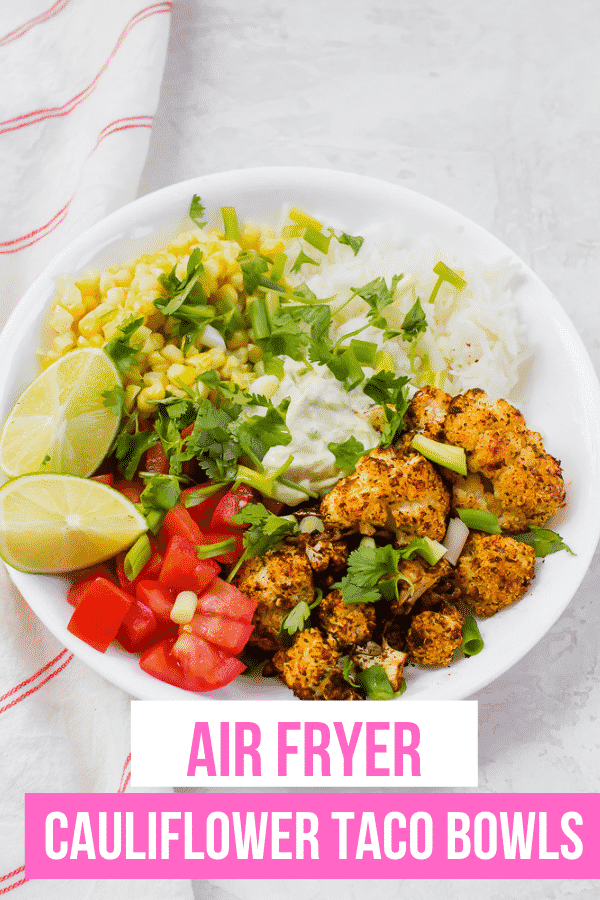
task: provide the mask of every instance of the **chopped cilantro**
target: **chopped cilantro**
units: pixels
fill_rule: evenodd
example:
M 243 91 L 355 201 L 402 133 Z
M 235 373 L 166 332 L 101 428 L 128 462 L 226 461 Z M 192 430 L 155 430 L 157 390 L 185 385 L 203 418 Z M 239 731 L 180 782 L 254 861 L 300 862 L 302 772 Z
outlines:
M 382 433 L 381 445 L 385 447 L 391 446 L 402 427 L 405 414 L 408 408 L 407 391 L 406 387 L 410 379 L 406 376 L 395 376 L 393 372 L 383 371 L 377 373 L 367 380 L 363 389 L 364 393 L 382 407 L 386 419 L 386 423 Z
M 332 442 L 328 444 L 328 448 L 335 458 L 337 469 L 348 473 L 354 471 L 357 462 L 366 452 L 364 445 L 353 436 L 340 443 Z
M 196 246 L 188 259 L 185 278 L 181 279 L 177 276 L 175 265 L 169 273 L 160 275 L 158 280 L 166 294 L 155 299 L 154 304 L 159 311 L 175 320 L 176 326 L 175 333 L 185 337 L 183 348 L 184 352 L 202 332 L 207 324 L 216 318 L 217 313 L 214 307 L 208 301 L 199 279 L 204 272 L 202 260 L 202 251 Z
M 350 246 L 355 256 L 357 255 L 364 241 L 364 238 L 360 236 L 352 236 L 342 232 L 341 235 L 334 235 L 340 244 L 346 245 Z
M 382 330 L 386 339 L 391 337 L 398 336 L 400 333 L 389 328 L 386 320 L 381 311 L 392 303 L 397 285 L 404 275 L 400 274 L 392 276 L 391 285 L 388 289 L 385 279 L 381 276 L 375 279 L 359 288 L 351 288 L 353 296 L 358 296 L 368 304 L 370 308 L 367 314 L 370 324 Z
M 120 418 L 123 410 L 125 395 L 125 391 L 121 384 L 117 384 L 112 388 L 103 392 L 102 394 L 103 400 L 103 406 L 111 410 L 116 417 Z
M 406 315 L 402 323 L 402 339 L 405 341 L 414 341 L 419 335 L 427 330 L 427 320 L 418 297 L 413 305 Z
M 307 264 L 320 265 L 319 261 L 313 259 L 306 254 L 301 249 L 293 265 L 290 272 L 295 273 L 299 271 L 302 265 Z
M 263 556 L 287 536 L 294 532 L 295 522 L 283 517 L 279 517 L 268 511 L 262 503 L 249 503 L 240 512 L 232 516 L 232 520 L 237 526 L 250 525 L 245 529 L 243 537 L 244 553 L 228 577 L 228 581 L 231 581 L 238 569 L 246 559 Z
M 202 204 L 200 197 L 196 194 L 194 194 L 189 209 L 189 216 L 198 227 L 202 228 L 207 223 L 203 219 L 205 208 Z
M 151 430 L 144 430 L 131 433 L 123 431 L 117 436 L 114 447 L 114 452 L 121 472 L 126 480 L 132 480 L 140 463 L 142 457 L 146 450 L 155 444 L 159 439 L 155 431 Z
M 137 362 L 139 346 L 132 344 L 132 338 L 144 321 L 142 317 L 136 318 L 131 316 L 127 321 L 123 323 L 113 338 L 104 346 L 104 350 L 108 355 L 121 373 L 127 370 Z

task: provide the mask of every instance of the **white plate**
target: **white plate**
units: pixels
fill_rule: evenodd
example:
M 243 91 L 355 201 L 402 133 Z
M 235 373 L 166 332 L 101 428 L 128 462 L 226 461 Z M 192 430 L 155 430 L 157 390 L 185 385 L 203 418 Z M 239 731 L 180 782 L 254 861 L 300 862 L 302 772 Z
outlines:
M 521 602 L 480 624 L 486 645 L 480 656 L 461 660 L 446 670 L 407 670 L 408 699 L 462 699 L 477 691 L 514 665 L 542 638 L 571 600 L 589 565 L 600 534 L 600 386 L 586 350 L 566 314 L 539 278 L 502 243 L 465 217 L 428 198 L 390 183 L 351 174 L 319 169 L 281 167 L 240 170 L 204 176 L 162 189 L 125 207 L 94 226 L 63 251 L 38 278 L 16 308 L 0 337 L 0 421 L 4 420 L 19 394 L 37 373 L 35 350 L 45 343 L 45 320 L 58 274 L 77 273 L 90 266 L 101 269 L 162 246 L 179 230 L 194 192 L 200 195 L 209 212 L 225 205 L 235 205 L 240 219 L 275 220 L 283 204 L 294 204 L 335 227 L 355 235 L 376 222 L 394 220 L 415 235 L 429 234 L 456 254 L 467 253 L 491 262 L 505 257 L 520 264 L 523 278 L 515 296 L 535 355 L 521 406 L 530 427 L 542 433 L 548 451 L 561 459 L 568 490 L 568 503 L 560 518 L 560 533 L 577 554 L 558 553 L 540 562 L 533 587 Z M 291 699 L 291 692 L 274 680 L 242 678 L 215 694 L 191 694 L 150 677 L 140 670 L 137 658 L 113 645 L 103 655 L 71 635 L 66 629 L 72 610 L 65 600 L 65 580 L 57 577 L 27 575 L 10 569 L 8 573 L 31 607 L 54 635 L 96 672 L 139 699 Z

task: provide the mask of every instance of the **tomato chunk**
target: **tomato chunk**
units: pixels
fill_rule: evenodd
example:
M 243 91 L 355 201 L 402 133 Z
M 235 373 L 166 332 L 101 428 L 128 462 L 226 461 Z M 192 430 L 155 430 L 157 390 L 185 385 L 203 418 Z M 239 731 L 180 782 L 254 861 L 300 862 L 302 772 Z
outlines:
M 210 585 L 220 571 L 220 565 L 214 560 L 210 559 L 202 561 L 198 560 L 192 543 L 174 534 L 166 548 L 159 579 L 162 584 L 176 591 L 191 590 L 200 595 Z
M 104 565 L 99 565 L 83 572 L 77 580 L 70 586 L 67 596 L 67 600 L 72 606 L 77 607 L 85 592 L 87 582 L 101 576 L 113 582 L 114 583 L 113 575 L 108 567 Z
M 143 470 L 154 474 L 168 474 L 170 469 L 169 461 L 166 455 L 161 441 L 159 440 L 146 450 L 145 458 L 143 466 Z
M 113 487 L 121 493 L 134 504 L 140 502 L 140 495 L 144 488 L 144 484 L 139 480 L 128 481 L 124 479 L 115 482 Z
M 196 613 L 189 625 L 193 634 L 210 642 L 235 655 L 239 654 L 244 648 L 253 630 L 253 625 L 219 615 L 213 615 L 201 613 Z
M 117 555 L 116 560 L 116 569 L 120 587 L 128 593 L 135 594 L 137 584 L 143 580 L 157 580 L 161 571 L 163 560 L 163 556 L 159 549 L 157 542 L 151 535 L 149 537 L 151 548 L 151 557 L 136 577 L 130 581 L 125 574 L 124 563 L 126 552 Z
M 98 575 L 98 577 L 87 580 L 82 588 L 80 599 L 68 625 L 68 631 L 101 652 L 105 652 L 116 635 L 133 599 L 107 578 Z
M 234 586 L 217 577 L 206 591 L 199 597 L 198 606 L 198 611 L 206 615 L 216 614 L 250 624 L 257 604 Z
M 112 473 L 106 473 L 102 474 L 91 476 L 91 480 L 98 481 L 112 487 L 114 483 L 114 477 Z
M 162 626 L 172 626 L 174 624 L 170 618 L 170 613 L 175 600 L 175 595 L 168 587 L 155 580 L 146 580 L 138 582 L 136 589 L 136 599 L 152 611 L 157 623 Z
M 169 638 L 162 640 L 145 651 L 140 658 L 140 667 L 146 672 L 154 677 L 183 689 L 198 692 L 213 690 L 226 685 L 245 669 L 245 664 L 193 634 L 185 633 L 176 638 Z
M 190 542 L 194 545 L 199 543 L 201 532 L 199 527 L 185 507 L 180 502 L 177 505 L 168 510 L 163 521 L 160 532 L 160 536 L 164 543 L 168 544 L 172 537 L 176 535 Z
M 131 652 L 135 652 L 146 646 L 154 637 L 157 631 L 157 620 L 151 608 L 142 603 L 137 599 L 133 599 L 131 605 L 124 618 L 117 634 L 117 638 L 125 649 Z
M 214 511 L 210 524 L 210 529 L 216 531 L 229 531 L 239 529 L 240 526 L 233 521 L 232 516 L 237 514 L 245 505 L 256 501 L 256 493 L 249 485 L 241 484 L 239 488 L 230 490 L 221 498 Z
M 184 507 L 200 528 L 209 528 L 213 514 L 220 500 L 228 490 L 225 485 L 210 496 L 195 505 L 187 507 L 185 505 L 188 496 L 203 487 L 207 487 L 210 483 L 203 485 L 197 485 L 184 489 L 181 493 L 180 502 Z

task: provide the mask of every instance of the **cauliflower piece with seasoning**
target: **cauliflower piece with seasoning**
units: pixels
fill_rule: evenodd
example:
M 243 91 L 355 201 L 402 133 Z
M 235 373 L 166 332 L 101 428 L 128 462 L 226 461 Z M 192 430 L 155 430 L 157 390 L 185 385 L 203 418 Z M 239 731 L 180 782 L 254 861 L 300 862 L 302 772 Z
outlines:
M 321 502 L 321 514 L 327 527 L 357 530 L 364 534 L 372 534 L 378 529 L 398 530 L 408 537 L 426 536 L 441 542 L 446 532 L 446 520 L 449 510 L 449 492 L 440 476 L 430 462 L 415 451 L 378 447 L 359 459 L 354 473 L 340 480 Z
M 425 666 L 447 666 L 452 663 L 454 651 L 462 646 L 462 627 L 464 623 L 464 618 L 452 603 L 444 603 L 439 610 L 425 610 L 412 618 L 407 637 L 407 649 L 409 658 L 415 663 Z
M 545 451 L 539 433 L 528 430 L 522 414 L 503 399 L 491 405 L 484 391 L 473 389 L 453 399 L 445 420 L 444 430 L 446 443 L 465 447 L 469 475 L 454 478 L 453 505 L 489 510 L 498 516 L 501 528 L 511 534 L 526 530 L 529 524 L 543 527 L 565 502 L 565 489 L 560 463 Z
M 266 650 L 277 649 L 279 645 L 278 636 L 283 620 L 289 611 L 301 600 L 311 605 L 315 599 L 312 572 L 308 559 L 294 548 L 281 547 L 262 557 L 252 558 L 243 563 L 235 577 L 233 582 L 237 588 L 258 604 L 253 617 L 254 630 L 248 643 Z
M 442 440 L 444 423 L 452 401 L 451 395 L 439 389 L 428 386 L 425 386 L 416 393 L 411 400 L 404 419 L 404 426 L 407 431 L 420 433 L 434 440 Z
M 376 624 L 376 614 L 374 606 L 368 603 L 344 604 L 341 590 L 337 589 L 323 597 L 317 609 L 319 622 L 324 632 L 331 638 L 339 649 L 345 649 L 357 644 L 363 644 L 371 638 Z
M 313 571 L 317 573 L 322 573 L 330 569 L 337 572 L 345 568 L 349 553 L 346 542 L 334 533 L 323 532 L 325 533 L 299 536 L 293 539 L 297 546 L 303 550 Z
M 362 699 L 344 679 L 341 668 L 337 666 L 342 657 L 332 639 L 324 636 L 317 628 L 309 628 L 297 633 L 291 647 L 286 650 L 280 650 L 273 658 L 273 664 L 284 682 L 300 700 L 358 700 Z
M 443 558 L 433 566 L 429 565 L 423 560 L 416 558 L 412 560 L 400 560 L 398 566 L 400 573 L 410 581 L 398 580 L 398 600 L 393 600 L 390 606 L 390 615 L 408 614 L 416 602 L 425 592 L 429 590 L 441 579 L 449 575 L 451 571 L 451 565 Z
M 381 665 L 394 691 L 400 690 L 403 674 L 403 668 L 407 658 L 407 654 L 390 646 L 384 637 L 381 645 L 371 640 L 364 646 L 358 647 L 352 655 L 352 660 L 358 668 L 365 670 L 376 664 Z
M 456 583 L 461 591 L 462 598 L 477 616 L 488 617 L 519 600 L 525 593 L 534 576 L 535 551 L 531 546 L 508 536 L 471 532 L 456 566 L 455 573 Z

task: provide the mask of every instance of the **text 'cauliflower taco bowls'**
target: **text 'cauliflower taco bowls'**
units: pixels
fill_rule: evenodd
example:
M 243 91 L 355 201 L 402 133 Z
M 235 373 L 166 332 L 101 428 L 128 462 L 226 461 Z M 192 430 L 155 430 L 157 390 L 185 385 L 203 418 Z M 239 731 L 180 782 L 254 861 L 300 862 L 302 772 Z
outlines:
M 539 280 L 500 243 L 469 221 L 421 196 L 370 179 L 318 170 L 250 170 L 200 178 L 139 200 L 93 228 L 54 262 L 24 299 L 31 311 L 24 326 L 21 304 L 5 329 L 0 464 L 10 480 L 0 489 L 0 549 L 14 581 L 46 625 L 92 667 L 139 698 L 285 698 L 320 699 L 462 698 L 484 685 L 519 659 L 556 620 L 586 572 L 600 529 L 594 494 L 597 488 L 598 387 L 594 372 L 570 323 Z

